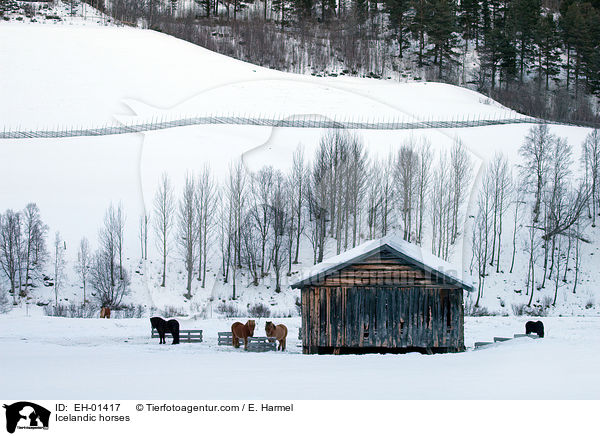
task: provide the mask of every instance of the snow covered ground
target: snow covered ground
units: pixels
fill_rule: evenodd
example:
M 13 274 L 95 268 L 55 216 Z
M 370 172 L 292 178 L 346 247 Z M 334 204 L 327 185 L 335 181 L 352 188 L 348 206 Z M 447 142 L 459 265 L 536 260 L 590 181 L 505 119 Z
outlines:
M 0 317 L 0 341 L 4 358 L 0 362 L 0 385 L 5 398 L 68 399 L 126 399 L 149 398 L 176 399 L 600 399 L 600 374 L 597 370 L 600 353 L 600 317 L 553 317 L 544 319 L 547 335 L 544 339 L 521 338 L 475 351 L 470 348 L 464 353 L 428 356 L 415 353 L 403 355 L 364 355 L 330 356 L 302 355 L 297 336 L 300 318 L 276 319 L 290 327 L 287 352 L 252 353 L 217 344 L 217 331 L 228 331 L 233 319 L 216 319 L 180 320 L 182 328 L 203 328 L 205 342 L 197 344 L 160 345 L 149 337 L 148 318 L 120 320 L 51 318 L 15 311 Z M 474 342 L 523 332 L 525 318 L 501 317 L 467 318 L 465 322 L 466 345 L 471 348 Z M 258 319 L 256 335 L 264 335 L 265 319 Z

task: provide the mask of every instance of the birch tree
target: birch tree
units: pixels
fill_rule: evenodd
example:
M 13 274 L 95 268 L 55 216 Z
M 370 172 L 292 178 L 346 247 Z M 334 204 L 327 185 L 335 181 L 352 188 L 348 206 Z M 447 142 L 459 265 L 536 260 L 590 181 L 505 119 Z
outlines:
M 599 212 L 598 208 L 600 204 L 600 131 L 596 129 L 586 137 L 582 147 L 583 152 L 581 157 L 585 174 L 585 179 L 590 195 L 588 205 L 588 215 L 592 222 L 592 227 L 596 226 L 596 219 Z
M 454 245 L 461 229 L 459 225 L 461 218 L 460 212 L 468 193 L 467 189 L 472 176 L 472 164 L 467 151 L 461 141 L 457 139 L 452 148 L 450 154 L 450 182 L 449 186 L 450 190 L 451 224 L 450 233 L 448 242 Z
M 55 236 L 54 245 L 54 281 L 55 305 L 58 306 L 58 297 L 59 293 L 62 289 L 63 283 L 65 279 L 65 270 L 66 262 L 65 258 L 66 244 L 62 239 L 59 232 L 56 232 Z
M 23 212 L 23 229 L 25 246 L 23 255 L 25 260 L 25 293 L 27 293 L 30 282 L 34 278 L 30 276 L 34 273 L 40 273 L 45 259 L 45 239 L 48 227 L 43 223 L 38 206 L 34 203 L 29 203 L 25 208 Z
M 520 147 L 519 152 L 524 162 L 521 168 L 521 175 L 523 179 L 528 181 L 532 188 L 535 200 L 533 210 L 533 221 L 538 223 L 544 185 L 546 180 L 545 176 L 551 153 L 551 146 L 554 140 L 554 136 L 550 132 L 546 123 L 532 126 L 522 146 Z
M 185 177 L 183 190 L 178 209 L 178 232 L 177 243 L 180 253 L 183 258 L 187 277 L 185 298 L 191 299 L 192 295 L 191 291 L 192 285 L 193 271 L 198 253 L 198 246 L 199 242 L 197 230 L 197 210 L 195 198 L 196 194 L 196 187 L 193 175 L 188 173 Z
M 156 236 L 156 245 L 162 259 L 163 267 L 162 281 L 161 286 L 165 288 L 166 282 L 167 259 L 171 249 L 171 235 L 175 219 L 175 213 L 176 209 L 172 185 L 170 179 L 165 172 L 161 177 L 158 188 L 155 195 L 154 202 L 154 219 L 153 223 Z
M 9 209 L 4 214 L 0 214 L 0 266 L 10 284 L 10 292 L 13 297 L 13 303 L 16 304 L 16 298 L 18 286 L 19 270 L 19 258 L 20 254 L 17 242 L 20 231 L 20 223 L 19 214 Z
M 92 256 L 89 245 L 89 241 L 85 237 L 81 239 L 77 255 L 77 262 L 75 266 L 75 269 L 78 275 L 82 282 L 83 288 L 83 304 L 87 304 L 86 293 L 86 288 L 90 272 L 92 260 Z
M 236 286 L 237 272 L 241 265 L 242 226 L 247 204 L 247 178 L 245 170 L 241 161 L 237 161 L 230 166 L 229 175 L 226 188 L 228 216 L 231 221 L 228 227 L 229 236 L 228 238 L 231 244 L 232 255 L 228 256 L 231 270 L 232 288 L 232 299 L 236 300 Z
M 209 165 L 205 165 L 198 175 L 196 186 L 196 191 L 195 202 L 197 210 L 196 216 L 197 220 L 197 229 L 199 241 L 198 246 L 198 280 L 202 280 L 201 288 L 204 288 L 206 283 L 206 275 L 208 260 L 208 250 L 211 233 L 215 224 L 215 213 L 219 200 L 219 195 L 218 188 L 213 176 Z

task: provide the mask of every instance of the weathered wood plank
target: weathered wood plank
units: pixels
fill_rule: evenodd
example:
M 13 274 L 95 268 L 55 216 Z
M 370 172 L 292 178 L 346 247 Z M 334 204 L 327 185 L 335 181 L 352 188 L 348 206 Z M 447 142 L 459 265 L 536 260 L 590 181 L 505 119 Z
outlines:
M 356 292 L 356 298 L 358 302 L 356 306 L 355 318 L 359 327 L 358 336 L 355 341 L 359 347 L 365 346 L 364 345 L 365 324 L 369 322 L 367 321 L 365 314 L 365 294 L 364 290 L 359 290 L 361 291 Z M 367 326 L 368 329 L 368 323 Z
M 389 324 L 389 321 L 392 315 L 388 309 L 388 298 L 391 293 L 387 289 L 383 288 L 378 291 L 377 296 L 378 298 L 376 307 L 377 321 L 377 346 L 389 347 L 388 325 L 386 325 L 386 320 Z
M 352 293 L 353 288 L 347 288 L 345 308 L 346 317 L 345 332 L 345 337 L 344 344 L 348 346 L 352 345 L 352 328 L 356 328 L 353 325 L 354 320 L 353 317 L 353 291 Z
M 308 318 L 310 311 L 308 304 L 307 297 L 308 290 L 305 288 L 301 290 L 301 317 L 302 321 L 301 324 L 301 328 L 305 333 L 310 331 L 308 324 Z M 308 345 L 307 336 L 306 334 L 301 337 L 302 341 L 303 351 L 305 351 Z
M 434 310 L 433 325 L 434 330 L 433 335 L 433 347 L 439 347 L 440 331 L 442 323 L 440 319 L 441 313 L 441 300 L 439 292 L 438 292 L 435 297 L 433 306 Z

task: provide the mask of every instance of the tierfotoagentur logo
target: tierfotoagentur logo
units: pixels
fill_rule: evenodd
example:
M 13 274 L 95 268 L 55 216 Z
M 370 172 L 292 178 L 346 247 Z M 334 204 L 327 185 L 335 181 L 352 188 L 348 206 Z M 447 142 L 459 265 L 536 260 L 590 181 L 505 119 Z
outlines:
M 45 408 L 34 403 L 23 401 L 8 405 L 4 405 L 6 417 L 6 429 L 10 434 L 14 433 L 16 429 L 25 429 L 29 430 L 42 429 L 47 430 L 49 425 L 50 416 L 51 412 Z

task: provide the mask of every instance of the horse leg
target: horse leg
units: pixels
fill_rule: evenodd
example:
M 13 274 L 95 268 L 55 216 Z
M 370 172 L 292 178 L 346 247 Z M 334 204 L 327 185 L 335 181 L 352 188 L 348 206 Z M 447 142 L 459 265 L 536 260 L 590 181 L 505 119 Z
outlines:
M 286 345 L 286 338 L 283 338 L 281 342 L 280 340 L 280 345 L 282 345 L 281 351 L 285 351 Z
M 248 338 L 249 337 L 244 337 L 244 349 L 247 350 Z

